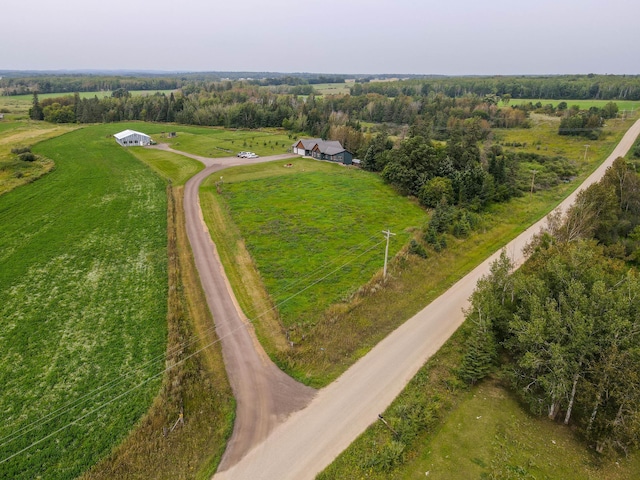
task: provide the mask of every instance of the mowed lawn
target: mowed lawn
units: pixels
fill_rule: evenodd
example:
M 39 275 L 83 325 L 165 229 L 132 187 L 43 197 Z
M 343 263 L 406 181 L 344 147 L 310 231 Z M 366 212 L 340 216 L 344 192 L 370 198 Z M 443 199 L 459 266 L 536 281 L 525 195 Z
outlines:
M 0 427 L 0 470 L 2 478 L 30 478 L 64 479 L 76 477 L 108 453 L 122 439 L 147 410 L 158 389 L 165 364 L 167 294 L 166 199 L 164 181 L 109 137 L 124 127 L 120 124 L 83 128 L 37 145 L 34 151 L 55 161 L 55 170 L 39 180 L 0 196 L 0 410 L 4 414 Z
M 160 143 L 168 143 L 172 148 L 207 157 L 216 158 L 234 156 L 241 151 L 251 151 L 261 156 L 265 156 L 286 153 L 295 140 L 291 138 L 281 129 L 239 130 L 205 127 L 198 127 L 179 125 L 168 125 L 164 128 L 168 131 L 175 131 L 178 136 L 171 138 L 164 136 L 154 136 L 154 139 Z
M 426 212 L 405 198 L 398 195 L 376 175 L 336 164 L 305 159 L 291 160 L 292 167 L 287 168 L 284 161 L 230 169 L 221 172 L 224 180 L 222 194 L 254 260 L 271 298 L 278 306 L 282 321 L 286 326 L 317 321 L 330 304 L 345 300 L 383 267 L 385 238 L 382 232 L 388 228 L 397 235 L 391 238 L 389 255 L 393 256 L 407 243 L 412 229 L 421 227 L 427 220 Z M 256 316 L 262 312 L 250 312 Z

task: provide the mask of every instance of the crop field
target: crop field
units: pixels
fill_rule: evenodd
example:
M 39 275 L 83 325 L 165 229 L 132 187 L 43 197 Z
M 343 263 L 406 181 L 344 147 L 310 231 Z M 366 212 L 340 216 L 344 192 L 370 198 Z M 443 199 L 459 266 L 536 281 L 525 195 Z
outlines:
M 65 479 L 79 475 L 117 445 L 148 408 L 159 387 L 165 364 L 167 297 L 166 203 L 165 182 L 109 137 L 123 125 L 109 125 L 78 130 L 37 145 L 33 151 L 54 161 L 57 169 L 34 183 L 0 196 L 0 386 L 0 411 L 4 412 L 0 430 L 0 468 L 4 478 L 30 478 Z
M 251 151 L 263 156 L 286 153 L 295 140 L 291 138 L 282 130 L 272 129 L 250 130 L 227 130 L 218 128 L 196 127 L 177 125 L 171 131 L 176 131 L 177 136 L 172 138 L 160 137 L 155 139 L 160 143 L 168 143 L 172 148 L 207 157 L 216 158 L 234 156 L 241 151 Z M 166 126 L 167 131 L 172 126 Z
M 32 105 L 33 95 L 31 94 L 22 95 L 8 96 L 0 95 L 0 110 L 5 109 L 12 113 L 26 113 Z M 94 98 L 96 95 L 98 98 L 111 97 L 112 91 L 99 91 L 97 92 L 79 92 L 80 98 Z M 163 93 L 168 95 L 174 90 L 141 90 L 139 91 L 130 91 L 131 95 L 135 96 L 152 95 L 159 93 Z M 66 96 L 72 96 L 75 94 L 69 93 L 49 93 L 37 95 L 40 101 L 47 98 L 56 98 Z

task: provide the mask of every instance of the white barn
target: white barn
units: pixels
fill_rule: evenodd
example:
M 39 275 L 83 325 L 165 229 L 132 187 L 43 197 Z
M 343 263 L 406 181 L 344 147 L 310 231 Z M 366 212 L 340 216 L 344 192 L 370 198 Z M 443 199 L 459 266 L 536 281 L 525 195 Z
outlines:
M 151 141 L 151 137 L 143 133 L 131 130 L 125 130 L 114 135 L 118 143 L 122 146 L 141 146 L 150 145 Z

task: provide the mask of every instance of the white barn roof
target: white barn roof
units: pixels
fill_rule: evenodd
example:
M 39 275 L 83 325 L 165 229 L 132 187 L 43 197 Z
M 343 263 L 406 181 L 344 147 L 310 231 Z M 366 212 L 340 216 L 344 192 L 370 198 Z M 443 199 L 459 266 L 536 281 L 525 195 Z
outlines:
M 145 137 L 149 137 L 149 136 L 143 133 L 128 129 L 121 132 L 114 134 L 114 137 L 119 140 L 123 140 L 122 139 L 132 135 L 140 135 Z

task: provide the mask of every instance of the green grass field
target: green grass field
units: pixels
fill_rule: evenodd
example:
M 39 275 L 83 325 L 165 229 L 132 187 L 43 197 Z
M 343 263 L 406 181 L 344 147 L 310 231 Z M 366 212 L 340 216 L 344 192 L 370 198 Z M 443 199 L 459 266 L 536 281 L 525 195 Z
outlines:
M 167 124 L 166 131 L 176 131 L 178 137 L 170 138 L 164 137 L 154 138 L 160 143 L 167 143 L 175 149 L 207 157 L 216 158 L 234 156 L 241 151 L 251 151 L 261 156 L 265 156 L 286 153 L 294 142 L 283 130 L 272 129 L 250 130 L 227 130 L 219 128 L 198 127 L 178 125 L 174 128 Z
M 278 305 L 283 323 L 288 327 L 297 323 L 315 323 L 329 305 L 346 299 L 382 267 L 384 256 L 383 230 L 389 228 L 397 234 L 390 245 L 390 255 L 394 255 L 409 239 L 409 229 L 421 227 L 427 220 L 425 212 L 413 203 L 399 196 L 376 175 L 335 164 L 304 159 L 291 160 L 293 168 L 285 168 L 282 161 L 225 170 L 223 196 L 269 291 L 274 302 Z M 305 288 L 304 295 L 291 296 Z M 252 317 L 262 312 L 249 312 Z
M 539 101 L 543 106 L 546 105 L 551 104 L 555 107 L 562 101 L 566 102 L 569 107 L 576 105 L 581 109 L 588 109 L 592 107 L 602 108 L 611 101 L 617 104 L 621 114 L 625 110 L 629 113 L 636 110 L 640 105 L 640 101 L 620 100 L 563 100 L 541 99 L 512 99 L 509 104 L 510 106 L 528 103 L 530 102 L 535 105 Z
M 0 195 L 26 183 L 30 183 L 50 171 L 54 166 L 53 161 L 46 159 L 40 159 L 33 162 L 24 162 L 11 153 L 12 148 L 23 146 L 31 146 L 40 141 L 60 135 L 78 127 L 69 125 L 57 125 L 23 120 L 21 121 L 6 121 L 0 122 Z
M 324 84 L 316 84 L 312 85 L 319 95 L 350 95 L 350 87 L 354 83 L 326 83 Z
M 165 182 L 109 137 L 123 126 L 107 125 L 75 131 L 37 145 L 34 151 L 55 161 L 56 169 L 38 181 L 0 196 L 0 411 L 4 412 L 0 430 L 0 468 L 3 478 L 74 478 L 116 446 L 148 408 L 159 387 L 164 364 L 167 306 L 166 203 Z
M 184 156 L 160 150 L 141 148 L 131 148 L 130 152 L 149 166 L 160 175 L 168 180 L 175 186 L 183 185 L 193 176 L 203 169 L 204 165 L 197 161 Z

